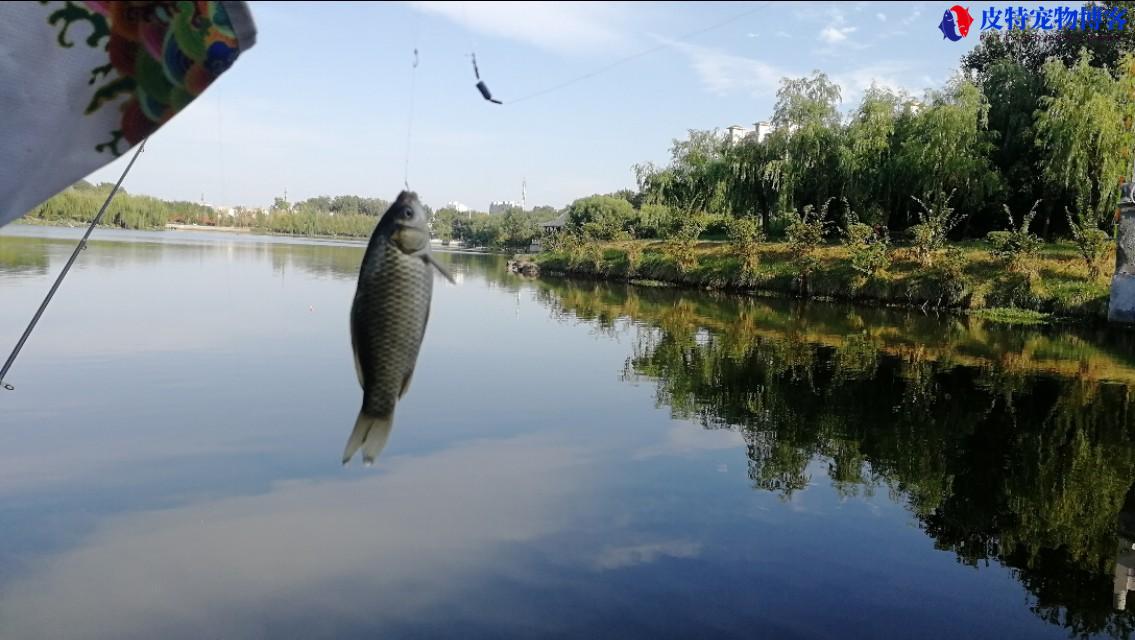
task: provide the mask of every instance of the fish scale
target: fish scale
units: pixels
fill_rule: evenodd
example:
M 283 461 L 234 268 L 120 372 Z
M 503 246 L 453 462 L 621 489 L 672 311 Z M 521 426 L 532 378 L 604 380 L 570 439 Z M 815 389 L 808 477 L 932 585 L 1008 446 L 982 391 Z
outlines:
M 361 378 L 364 393 L 363 410 L 376 416 L 390 416 L 403 387 L 403 381 L 413 373 L 429 311 L 433 277 L 430 266 L 420 257 L 408 255 L 384 242 L 375 269 L 367 269 L 364 264 L 364 275 L 360 280 L 353 313 Z

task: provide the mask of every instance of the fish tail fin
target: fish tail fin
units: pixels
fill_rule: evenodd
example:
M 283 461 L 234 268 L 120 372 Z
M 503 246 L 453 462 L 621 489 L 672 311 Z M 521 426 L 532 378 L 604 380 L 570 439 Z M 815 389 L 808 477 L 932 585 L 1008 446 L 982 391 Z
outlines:
M 364 463 L 369 466 L 386 445 L 392 426 L 392 415 L 382 417 L 370 415 L 364 412 L 360 411 L 344 452 L 342 461 L 345 466 L 360 448 L 362 449 Z

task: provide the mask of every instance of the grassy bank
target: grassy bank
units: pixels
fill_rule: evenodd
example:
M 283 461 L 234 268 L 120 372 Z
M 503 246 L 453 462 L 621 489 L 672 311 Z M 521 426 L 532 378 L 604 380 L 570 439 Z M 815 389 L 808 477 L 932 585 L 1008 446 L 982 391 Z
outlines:
M 543 273 L 617 280 L 651 281 L 680 286 L 881 304 L 892 304 L 941 309 L 980 310 L 991 319 L 1041 321 L 1057 317 L 1105 319 L 1107 314 L 1110 268 L 1097 278 L 1091 278 L 1083 261 L 1072 244 L 1048 244 L 1012 271 L 990 254 L 988 244 L 978 241 L 951 245 L 958 250 L 952 259 L 944 252 L 928 266 L 921 265 L 911 248 L 894 248 L 890 267 L 870 277 L 853 268 L 850 253 L 846 246 L 825 246 L 817 249 L 815 270 L 803 277 L 786 243 L 761 243 L 757 250 L 758 263 L 749 275 L 743 275 L 743 261 L 729 243 L 698 242 L 684 270 L 665 242 L 636 240 L 585 245 L 569 253 L 548 252 L 533 257 Z

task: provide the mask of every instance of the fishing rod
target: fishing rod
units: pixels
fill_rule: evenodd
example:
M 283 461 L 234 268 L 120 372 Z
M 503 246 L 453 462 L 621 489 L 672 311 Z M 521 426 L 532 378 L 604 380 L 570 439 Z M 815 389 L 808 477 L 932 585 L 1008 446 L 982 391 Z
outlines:
M 81 251 L 85 249 L 87 241 L 94 229 L 101 220 L 113 198 L 144 148 L 148 138 L 142 140 L 131 159 L 72 253 L 69 259 L 58 276 L 23 333 L 13 350 L 0 370 L 0 388 L 8 390 L 14 390 L 15 386 L 4 382 L 5 377 L 32 332 Z

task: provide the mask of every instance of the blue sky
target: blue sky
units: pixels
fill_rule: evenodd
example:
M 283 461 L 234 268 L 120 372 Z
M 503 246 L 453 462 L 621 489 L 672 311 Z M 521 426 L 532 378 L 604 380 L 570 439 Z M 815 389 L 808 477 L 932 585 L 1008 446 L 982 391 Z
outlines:
M 968 37 L 958 42 L 945 41 L 936 26 L 951 2 L 899 3 L 644 2 L 626 3 L 425 2 L 417 3 L 250 3 L 258 31 L 258 43 L 194 103 L 153 136 L 125 186 L 131 192 L 226 205 L 266 206 L 286 190 L 291 201 L 318 195 L 354 194 L 392 199 L 402 186 L 411 98 L 414 110 L 408 181 L 426 203 L 436 207 L 455 199 L 483 211 L 491 200 L 519 199 L 522 179 L 527 179 L 529 204 L 565 205 L 577 197 L 632 186 L 634 162 L 666 160 L 671 141 L 689 130 L 751 123 L 770 117 L 779 78 L 823 70 L 842 84 L 846 109 L 874 82 L 919 94 L 945 82 L 956 69 L 959 57 L 977 43 L 982 8 L 1001 4 L 969 4 L 976 21 Z M 560 83 L 659 45 L 664 47 L 564 89 L 513 104 L 507 101 Z M 477 91 L 468 52 L 474 47 L 483 79 L 504 105 L 485 103 Z M 94 180 L 114 180 L 124 164 L 121 160 L 93 174 Z M 753 9 L 758 10 L 724 26 L 687 38 L 683 36 Z M 415 45 L 421 57 L 411 95 L 411 62 Z

